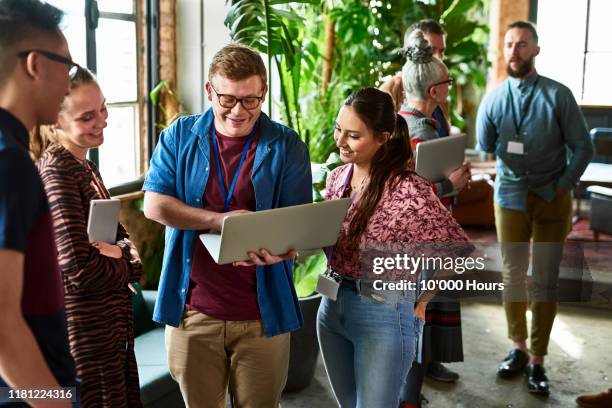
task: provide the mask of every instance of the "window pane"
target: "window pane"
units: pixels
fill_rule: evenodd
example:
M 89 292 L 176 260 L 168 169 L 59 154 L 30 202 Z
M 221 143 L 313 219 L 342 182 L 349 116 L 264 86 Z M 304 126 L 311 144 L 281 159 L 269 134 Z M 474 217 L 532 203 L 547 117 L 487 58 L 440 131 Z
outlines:
M 85 18 L 81 16 L 67 15 L 64 20 L 64 25 L 62 26 L 63 32 L 67 40 L 73 61 L 74 61 L 83 66 L 87 66 L 86 41 L 86 35 Z
M 98 7 L 101 12 L 112 12 L 119 13 L 134 14 L 134 0 L 98 0 Z
M 77 15 L 84 16 L 84 0 L 47 0 L 46 2 L 60 9 L 66 13 L 74 14 Z
M 585 76 L 584 103 L 594 105 L 612 105 L 612 78 L 610 75 L 610 68 L 612 65 L 612 53 L 588 53 L 586 59 Z
M 603 52 L 612 52 L 612 41 L 609 40 L 612 38 L 612 26 L 611 22 L 612 12 L 612 1 L 608 0 L 591 0 L 590 8 L 589 27 L 588 51 Z
M 537 23 L 539 37 L 540 53 L 536 60 L 536 68 L 539 73 L 562 83 L 570 88 L 578 102 L 582 98 L 582 75 L 583 67 L 587 12 L 587 0 L 538 0 L 538 19 Z M 572 27 L 571 31 L 567 27 Z
M 108 127 L 104 130 L 104 143 L 99 149 L 99 154 L 100 170 L 106 186 L 108 188 L 127 182 L 135 180 L 140 176 L 139 171 L 139 138 L 138 107 L 136 103 L 133 106 L 109 107 Z
M 48 2 L 66 12 L 61 25 L 62 30 L 67 40 L 73 60 L 81 65 L 86 66 L 86 33 L 84 11 L 84 0 L 53 0 Z
M 118 102 L 129 102 L 137 100 L 137 83 L 136 30 L 134 22 L 106 19 L 100 19 L 100 24 L 96 31 L 97 53 L 97 74 L 103 91 L 109 103 Z

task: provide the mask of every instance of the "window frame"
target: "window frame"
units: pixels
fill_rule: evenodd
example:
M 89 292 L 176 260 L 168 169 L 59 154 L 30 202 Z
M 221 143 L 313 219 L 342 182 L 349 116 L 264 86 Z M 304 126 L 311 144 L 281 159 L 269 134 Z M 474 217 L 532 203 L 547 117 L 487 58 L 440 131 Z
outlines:
M 136 31 L 137 85 L 137 99 L 133 101 L 124 101 L 108 103 L 109 107 L 133 106 L 138 112 L 138 124 L 139 134 L 133 135 L 138 138 L 138 163 L 134 163 L 138 168 L 141 176 L 109 188 L 110 194 L 114 196 L 141 190 L 150 157 L 156 142 L 155 125 L 156 110 L 149 97 L 150 92 L 158 81 L 159 73 L 158 45 L 159 41 L 159 0 L 132 0 L 135 7 L 132 14 L 100 11 L 96 0 L 85 0 L 85 6 L 84 10 L 86 37 L 86 60 L 87 68 L 93 72 L 97 72 L 97 55 L 96 32 L 100 18 L 114 20 L 134 22 Z M 90 149 L 89 158 L 100 168 L 100 160 L 99 149 Z M 144 47 L 144 55 L 141 51 Z
M 586 0 L 586 20 L 584 36 L 584 45 L 582 51 L 582 68 L 581 79 L 580 100 L 577 101 L 581 108 L 598 109 L 612 109 L 612 100 L 606 104 L 595 104 L 587 102 L 584 102 L 586 78 L 587 61 L 587 57 L 589 53 L 589 28 L 591 13 L 591 0 Z M 531 0 L 529 3 L 529 20 L 537 24 L 538 22 L 538 12 L 539 0 Z

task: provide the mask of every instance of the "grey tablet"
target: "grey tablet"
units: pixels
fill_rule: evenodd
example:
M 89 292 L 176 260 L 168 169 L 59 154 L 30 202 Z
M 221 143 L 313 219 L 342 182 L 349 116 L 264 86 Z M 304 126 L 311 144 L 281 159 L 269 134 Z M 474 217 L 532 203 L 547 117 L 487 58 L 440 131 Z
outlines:
M 331 201 L 287 207 L 228 217 L 224 219 L 221 234 L 200 234 L 200 239 L 216 262 L 222 264 L 238 261 L 249 260 L 247 252 L 266 248 L 273 254 L 284 254 L 292 248 L 299 250 L 321 248 L 335 244 L 336 240 L 350 203 L 350 199 L 340 199 Z
M 96 241 L 116 244 L 116 238 L 121 204 L 119 199 L 99 199 L 97 200 L 91 200 L 87 230 L 90 242 Z
M 461 166 L 465 159 L 465 150 L 467 146 L 467 136 L 464 134 L 448 136 L 433 140 L 420 142 L 416 147 L 416 163 L 415 170 L 417 174 L 426 179 L 434 182 L 439 181 L 447 177 L 452 171 Z

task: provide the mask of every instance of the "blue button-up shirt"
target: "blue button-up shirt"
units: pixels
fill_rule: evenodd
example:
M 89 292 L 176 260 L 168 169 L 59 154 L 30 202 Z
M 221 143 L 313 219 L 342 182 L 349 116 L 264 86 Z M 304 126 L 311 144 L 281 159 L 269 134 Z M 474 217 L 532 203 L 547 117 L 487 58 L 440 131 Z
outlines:
M 477 131 L 479 147 L 486 152 L 495 153 L 497 157 L 497 173 L 495 183 L 495 201 L 504 208 L 526 211 L 527 192 L 531 191 L 550 203 L 555 197 L 557 188 L 568 192 L 574 188 L 592 157 L 594 149 L 582 113 L 569 89 L 562 84 L 535 73 L 523 80 L 510 77 L 484 98 L 480 106 L 477 119 Z M 523 154 L 510 153 L 507 146 L 510 141 L 523 143 Z M 522 125 L 517 130 L 511 104 L 513 100 L 518 122 L 523 115 Z M 531 104 L 526 105 L 531 95 Z M 509 88 L 512 93 L 512 99 L 509 94 Z
M 151 160 L 150 168 L 142 189 L 174 197 L 192 207 L 203 208 L 202 199 L 210 172 L 210 132 L 213 125 L 213 112 L 210 108 L 205 114 L 181 117 L 162 133 Z M 259 122 L 260 130 L 251 179 L 255 194 L 257 211 L 312 202 L 312 181 L 309 154 L 306 146 L 293 130 L 272 121 L 262 112 Z M 157 299 L 153 317 L 155 321 L 177 327 L 181 320 L 189 285 L 189 279 L 196 231 L 166 227 L 164 257 Z M 256 282 L 257 298 L 265 334 L 271 336 L 297 329 L 303 322 L 293 282 L 293 261 L 285 261 L 272 265 L 256 267 Z

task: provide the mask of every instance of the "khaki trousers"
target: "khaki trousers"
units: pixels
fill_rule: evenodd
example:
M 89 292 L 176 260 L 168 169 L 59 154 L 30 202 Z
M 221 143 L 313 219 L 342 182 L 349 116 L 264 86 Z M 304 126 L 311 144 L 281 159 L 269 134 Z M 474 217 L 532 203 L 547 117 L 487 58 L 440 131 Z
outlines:
M 572 205 L 572 195 L 568 193 L 558 196 L 550 203 L 530 192 L 527 198 L 527 211 L 519 211 L 505 208 L 495 205 L 495 217 L 498 240 L 500 244 L 504 269 L 503 273 L 504 291 L 503 296 L 508 328 L 508 337 L 515 342 L 526 341 L 528 337 L 527 328 L 526 313 L 530 300 L 532 313 L 531 336 L 531 345 L 530 352 L 535 356 L 546 356 L 550 335 L 557 309 L 556 296 L 560 264 L 563 252 L 563 243 L 571 229 Z M 532 256 L 532 283 L 528 297 L 527 275 L 530 258 L 530 249 Z
M 179 384 L 183 398 L 187 407 L 198 408 L 225 408 L 228 383 L 231 387 L 234 406 L 238 408 L 271 408 L 280 406 L 281 393 L 286 383 L 289 359 L 290 333 L 269 337 L 264 335 L 261 321 L 227 321 L 216 319 L 195 311 L 186 311 L 179 327 L 166 326 L 165 339 L 170 373 Z

